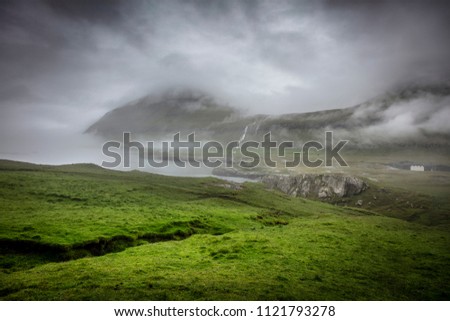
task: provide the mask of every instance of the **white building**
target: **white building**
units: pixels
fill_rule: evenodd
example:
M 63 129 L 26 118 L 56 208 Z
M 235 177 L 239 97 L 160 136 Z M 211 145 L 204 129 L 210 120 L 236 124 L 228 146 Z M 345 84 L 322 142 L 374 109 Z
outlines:
M 410 168 L 411 171 L 424 171 L 424 166 L 422 165 L 411 165 Z

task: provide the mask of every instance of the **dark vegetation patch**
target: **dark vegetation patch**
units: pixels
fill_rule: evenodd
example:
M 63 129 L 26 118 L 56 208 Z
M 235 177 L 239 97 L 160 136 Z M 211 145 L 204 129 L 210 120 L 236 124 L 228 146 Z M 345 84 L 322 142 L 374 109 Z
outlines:
M 289 224 L 288 220 L 290 216 L 282 211 L 273 209 L 271 210 L 267 210 L 258 215 L 252 218 L 255 220 L 266 226 L 287 225 Z
M 230 231 L 224 228 L 212 227 L 198 220 L 190 221 L 175 221 L 161 227 L 158 232 L 147 233 L 133 237 L 125 235 L 120 235 L 109 238 L 101 237 L 96 240 L 88 241 L 79 244 L 67 245 L 42 243 L 38 240 L 12 239 L 0 239 L 0 268 L 7 270 L 18 270 L 30 268 L 43 263 L 68 261 L 88 257 L 105 255 L 109 253 L 121 252 L 130 247 L 137 246 L 148 243 L 152 243 L 168 241 L 177 241 L 185 239 L 195 234 L 205 234 L 220 235 Z M 24 259 L 24 255 L 27 262 L 18 262 L 17 258 Z M 33 230 L 31 226 L 25 230 Z

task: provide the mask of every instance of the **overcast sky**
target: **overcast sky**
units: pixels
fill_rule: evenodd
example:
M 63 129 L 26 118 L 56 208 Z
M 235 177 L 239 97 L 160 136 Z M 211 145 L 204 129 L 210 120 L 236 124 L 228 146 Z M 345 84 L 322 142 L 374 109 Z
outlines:
M 220 100 L 255 113 L 277 113 L 300 112 L 351 106 L 378 95 L 397 86 L 448 80 L 450 73 L 450 6 L 448 1 L 208 1 L 81 0 L 11 1 L 0 0 L 0 149 L 3 154 L 18 153 L 12 146 L 23 144 L 29 148 L 56 134 L 70 141 L 70 135 L 82 132 L 106 112 L 126 102 L 171 86 L 189 86 L 209 92 Z

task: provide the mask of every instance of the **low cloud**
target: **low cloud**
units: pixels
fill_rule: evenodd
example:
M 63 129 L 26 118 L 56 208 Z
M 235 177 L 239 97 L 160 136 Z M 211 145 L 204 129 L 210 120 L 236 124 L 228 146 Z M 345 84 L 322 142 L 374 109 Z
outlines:
M 80 133 L 108 111 L 129 101 L 173 86 L 198 88 L 210 93 L 221 101 L 240 108 L 251 114 L 261 113 L 274 114 L 311 111 L 355 105 L 399 85 L 436 82 L 448 79 L 450 72 L 450 45 L 447 39 L 450 26 L 450 6 L 444 1 L 373 2 L 362 1 L 96 1 L 41 0 L 37 1 L 3 1 L 0 7 L 0 151 L 12 150 L 11 141 L 22 142 L 33 136 L 38 144 L 42 136 L 60 146 L 57 141 L 68 133 Z M 418 104 L 417 109 L 426 109 L 436 116 L 422 122 L 426 128 L 446 128 L 441 118 L 449 119 L 446 109 L 431 111 L 428 104 Z M 386 125 L 392 129 L 417 125 L 414 117 L 401 114 L 387 115 Z

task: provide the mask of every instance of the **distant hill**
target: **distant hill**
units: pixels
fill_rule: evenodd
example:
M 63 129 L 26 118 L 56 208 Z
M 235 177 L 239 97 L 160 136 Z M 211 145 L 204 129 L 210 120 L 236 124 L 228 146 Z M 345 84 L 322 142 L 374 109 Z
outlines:
M 124 131 L 150 139 L 171 138 L 177 131 L 185 135 L 194 131 L 200 139 L 212 139 L 225 142 L 233 140 L 242 141 L 250 139 L 260 141 L 266 132 L 271 132 L 273 137 L 278 140 L 290 140 L 303 142 L 313 139 L 323 139 L 325 131 L 332 130 L 337 138 L 350 140 L 355 148 L 371 147 L 380 145 L 417 146 L 447 146 L 450 141 L 450 128 L 444 123 L 450 116 L 450 83 L 436 85 L 422 86 L 408 86 L 397 89 L 360 104 L 352 107 L 314 112 L 277 115 L 257 115 L 245 116 L 239 112 L 239 109 L 217 103 L 213 97 L 200 91 L 186 90 L 172 90 L 159 95 L 147 96 L 115 109 L 107 114 L 87 129 L 87 132 L 109 138 L 119 138 Z
M 129 103 L 113 110 L 104 115 L 101 119 L 87 129 L 87 133 L 94 133 L 106 137 L 111 137 L 122 136 L 122 132 L 129 132 L 155 138 L 162 138 L 168 136 L 173 136 L 177 131 L 187 135 L 193 131 L 208 131 L 209 128 L 213 128 L 216 124 L 239 118 L 239 114 L 237 110 L 230 107 L 218 104 L 212 97 L 200 91 L 174 89 L 165 92 L 159 95 L 150 95 Z

